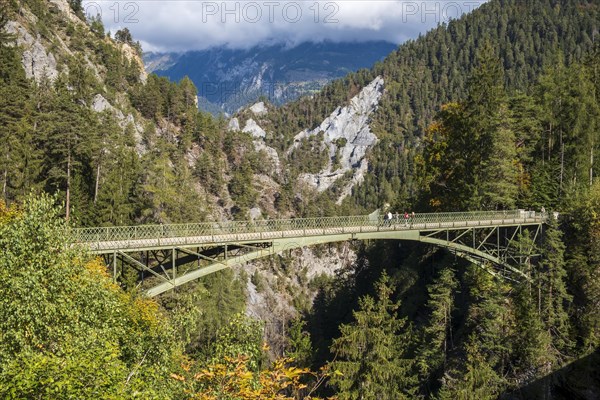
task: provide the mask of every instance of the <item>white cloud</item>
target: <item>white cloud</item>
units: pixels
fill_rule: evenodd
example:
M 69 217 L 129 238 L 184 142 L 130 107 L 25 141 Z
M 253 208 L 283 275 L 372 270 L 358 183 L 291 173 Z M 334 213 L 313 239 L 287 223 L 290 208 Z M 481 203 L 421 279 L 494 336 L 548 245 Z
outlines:
M 357 0 L 329 1 L 305 0 L 255 0 L 136 1 L 94 0 L 84 2 L 85 9 L 91 14 L 100 13 L 107 29 L 113 31 L 126 27 L 131 31 L 136 39 L 141 41 L 145 50 L 162 51 L 176 51 L 197 50 L 224 45 L 234 48 L 247 48 L 259 44 L 279 42 L 294 44 L 306 41 L 319 41 L 323 40 L 346 41 L 386 40 L 397 44 L 414 37 L 439 24 L 475 8 L 486 0 L 435 1 Z

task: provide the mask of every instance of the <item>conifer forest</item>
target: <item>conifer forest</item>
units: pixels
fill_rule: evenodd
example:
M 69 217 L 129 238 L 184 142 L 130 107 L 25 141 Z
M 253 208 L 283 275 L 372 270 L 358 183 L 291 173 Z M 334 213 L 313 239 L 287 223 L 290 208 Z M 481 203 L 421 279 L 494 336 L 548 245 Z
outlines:
M 169 399 L 238 400 L 328 399 L 351 400 L 445 399 L 600 399 L 600 7 L 598 0 L 489 0 L 476 9 L 404 42 L 379 63 L 327 83 L 321 90 L 277 107 L 264 97 L 231 115 L 206 113 L 197 107 L 201 89 L 187 77 L 177 82 L 145 72 L 140 41 L 126 28 L 110 33 L 100 18 L 86 15 L 81 0 L 0 0 L 0 399 Z M 367 215 L 377 211 L 382 214 L 434 213 L 521 210 L 547 216 L 536 237 L 529 229 L 512 236 L 511 247 L 533 249 L 514 266 L 524 278 L 507 280 L 488 263 L 477 263 L 432 243 L 404 240 L 355 240 L 298 247 L 211 273 L 154 297 L 148 297 L 141 282 L 134 269 L 123 268 L 117 277 L 106 259 L 75 243 L 73 229 L 81 228 L 259 221 Z M 371 140 L 364 146 L 331 132 L 347 113 L 346 132 L 366 120 L 360 133 Z

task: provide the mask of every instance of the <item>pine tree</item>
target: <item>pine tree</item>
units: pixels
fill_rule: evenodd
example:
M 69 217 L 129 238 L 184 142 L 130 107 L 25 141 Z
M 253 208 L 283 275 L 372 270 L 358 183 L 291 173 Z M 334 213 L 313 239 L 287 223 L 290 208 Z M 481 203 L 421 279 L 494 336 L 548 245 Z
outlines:
M 15 136 L 9 146 L 12 150 L 12 167 L 9 174 L 9 188 L 11 192 L 10 197 L 18 201 L 23 201 L 29 193 L 33 192 L 37 193 L 41 191 L 43 187 L 40 178 L 43 167 L 43 152 L 40 148 L 40 141 L 33 129 L 33 121 L 35 112 L 33 111 L 31 102 L 28 102 L 23 116 L 16 127 Z
M 530 378 L 548 375 L 551 369 L 553 360 L 551 353 L 551 337 L 545 328 L 539 309 L 538 294 L 534 280 L 523 280 L 516 288 L 514 297 L 515 319 L 518 328 L 515 333 L 513 363 L 516 374 L 524 375 Z M 525 230 L 513 243 L 515 254 L 524 254 L 523 249 L 533 249 L 539 251 L 531 236 L 530 232 Z M 535 277 L 536 267 L 531 258 L 524 258 L 520 269 L 528 276 Z
M 431 126 L 427 133 L 423 158 L 418 160 L 422 169 L 420 173 L 422 185 L 428 191 L 429 205 L 435 208 L 439 208 L 449 211 L 455 211 L 467 209 L 476 191 L 476 184 L 474 170 L 479 158 L 477 143 L 468 124 L 464 105 L 459 103 L 451 103 L 443 106 L 436 118 L 436 122 Z
M 490 363 L 485 354 L 485 346 L 475 342 L 471 342 L 466 347 L 466 361 L 463 367 L 464 373 L 458 378 L 453 378 L 447 375 L 444 379 L 444 384 L 438 394 L 437 399 L 442 400 L 471 400 L 475 399 L 488 400 L 497 399 L 499 395 L 503 392 L 505 382 L 503 378 Z
M 465 106 L 468 123 L 472 132 L 472 136 L 477 144 L 477 150 L 468 156 L 475 157 L 478 168 L 476 172 L 477 193 L 472 200 L 472 207 L 476 209 L 500 209 L 513 208 L 518 193 L 516 163 L 515 137 L 510 125 L 504 86 L 504 78 L 502 66 L 490 42 L 486 41 L 482 48 L 478 52 L 476 66 L 469 80 L 468 89 L 468 95 Z
M 307 367 L 311 365 L 313 354 L 310 335 L 305 329 L 306 321 L 299 317 L 298 317 L 291 321 L 287 334 L 288 340 L 288 345 L 284 356 L 293 359 L 295 364 L 301 367 Z
M 423 157 L 419 162 L 424 170 L 422 184 L 430 189 L 430 205 L 448 210 L 483 209 L 499 209 L 514 208 L 519 188 L 515 135 L 510 122 L 510 114 L 504 89 L 502 69 L 490 43 L 486 43 L 477 55 L 477 64 L 469 80 L 467 99 L 458 104 L 452 103 L 445 105 L 438 114 L 426 137 L 426 147 Z
M 116 225 L 127 225 L 133 223 L 135 214 L 140 208 L 140 202 L 135 196 L 137 180 L 141 174 L 140 167 L 140 161 L 134 149 L 118 143 L 112 142 L 114 146 L 109 153 L 101 153 L 101 157 L 98 161 L 97 167 L 101 165 L 101 174 L 96 174 L 97 184 L 97 201 L 92 208 L 95 216 L 95 225 L 103 225 L 108 223 Z
M 17 48 L 0 43 L 0 140 L 3 144 L 0 154 L 0 175 L 1 195 L 4 201 L 14 200 L 34 187 L 33 176 L 37 172 L 39 153 L 36 149 L 35 138 L 31 131 L 33 112 L 30 93 L 31 87 L 26 79 L 24 71 L 20 64 L 20 58 Z M 28 183 L 32 184 L 31 188 L 22 186 Z M 4 23 L 0 19 L 0 32 Z M 9 7 L 3 3 L 5 7 Z
M 597 127 L 600 126 L 600 110 L 595 95 L 595 86 L 592 76 L 584 66 L 577 64 L 566 67 L 563 60 L 559 59 L 556 65 L 548 69 L 540 78 L 539 84 L 535 87 L 535 94 L 541 110 L 540 118 L 544 129 L 541 143 L 542 157 L 547 161 L 557 165 L 552 177 L 558 184 L 558 191 L 555 195 L 561 200 L 561 205 L 570 202 L 573 193 L 581 186 L 589 187 L 594 175 L 594 158 L 598 151 Z
M 172 212 L 177 194 L 175 189 L 176 183 L 176 177 L 174 173 L 169 155 L 172 145 L 165 141 L 161 141 L 155 144 L 155 151 L 146 155 L 142 161 L 143 168 L 142 179 L 143 184 L 137 188 L 137 195 L 140 200 L 142 221 L 158 223 L 167 223 L 171 221 L 172 216 Z
M 5 33 L 5 28 L 10 19 L 12 14 L 12 10 L 10 4 L 8 0 L 0 0 L 0 48 L 5 47 L 5 45 L 13 41 L 14 40 L 14 36 L 6 32 Z
M 504 72 L 500 61 L 496 53 L 496 50 L 490 41 L 486 40 L 482 46 L 477 50 L 475 67 L 468 80 L 468 93 L 465 106 L 478 135 L 486 140 L 490 140 L 489 135 L 491 131 L 495 130 L 495 126 L 500 108 L 505 99 L 504 84 Z M 481 149 L 484 153 L 490 150 L 482 146 Z M 488 144 L 484 142 L 483 145 Z
M 88 109 L 79 106 L 66 87 L 66 83 L 60 78 L 56 84 L 56 93 L 51 99 L 51 103 L 46 105 L 40 116 L 44 143 L 47 157 L 46 165 L 48 169 L 46 173 L 49 178 L 47 183 L 49 191 L 64 190 L 65 196 L 65 207 L 66 219 L 69 220 L 72 209 L 71 198 L 74 189 L 73 180 L 74 175 L 81 169 L 83 161 L 89 148 L 85 139 L 89 137 L 90 130 L 93 125 L 92 118 Z
M 518 183 L 517 158 L 517 154 L 515 144 L 515 136 L 508 120 L 508 111 L 503 104 L 498 117 L 499 123 L 492 134 L 491 143 L 489 151 L 486 158 L 482 161 L 479 181 L 481 182 L 480 190 L 481 194 L 481 206 L 485 209 L 514 209 L 519 189 Z
M 575 311 L 575 321 L 581 342 L 580 351 L 584 354 L 588 354 L 596 350 L 600 345 L 600 315 L 597 311 L 600 307 L 600 216 L 597 212 L 600 208 L 600 182 L 595 182 L 588 192 L 579 199 L 570 213 L 572 217 L 569 222 L 569 226 L 565 238 L 568 247 L 567 260 L 572 275 L 570 288 L 574 296 L 573 303 Z

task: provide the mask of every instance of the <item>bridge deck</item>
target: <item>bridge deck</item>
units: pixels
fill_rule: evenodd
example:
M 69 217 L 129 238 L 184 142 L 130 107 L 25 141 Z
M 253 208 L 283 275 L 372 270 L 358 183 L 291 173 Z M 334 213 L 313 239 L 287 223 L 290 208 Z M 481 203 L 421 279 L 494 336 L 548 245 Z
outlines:
M 74 240 L 97 254 L 104 254 L 116 251 L 137 251 L 178 247 L 190 247 L 234 243 L 238 244 L 267 242 L 281 238 L 298 238 L 347 234 L 356 234 L 372 232 L 413 231 L 423 232 L 441 230 L 453 230 L 471 227 L 493 227 L 540 224 L 544 222 L 545 216 L 538 213 L 520 210 L 515 211 L 418 214 L 405 221 L 402 215 L 390 221 L 385 221 L 379 216 L 324 217 L 318 218 L 252 221 L 232 221 L 221 223 L 180 224 L 166 225 L 149 225 L 121 227 L 78 228 L 73 230 Z

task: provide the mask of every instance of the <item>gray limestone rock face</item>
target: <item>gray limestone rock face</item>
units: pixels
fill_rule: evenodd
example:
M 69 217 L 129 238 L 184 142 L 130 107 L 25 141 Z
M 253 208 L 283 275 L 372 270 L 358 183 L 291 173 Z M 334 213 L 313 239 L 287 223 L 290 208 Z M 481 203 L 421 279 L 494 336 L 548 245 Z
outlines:
M 252 119 L 248 119 L 244 127 L 241 131 L 246 133 L 250 133 L 254 139 L 253 142 L 254 147 L 257 152 L 264 151 L 271 162 L 274 170 L 277 174 L 281 173 L 281 166 L 279 156 L 277 150 L 266 145 L 264 141 L 267 133 L 259 126 L 257 122 Z M 231 132 L 240 131 L 240 124 L 238 118 L 234 117 L 229 120 L 227 128 Z M 263 102 L 260 102 L 253 105 L 250 109 L 253 113 L 258 115 L 266 113 L 266 108 Z
M 260 208 L 258 207 L 254 207 L 249 210 L 250 219 L 252 220 L 256 220 L 262 217 L 262 212 Z
M 235 117 L 231 119 L 228 124 L 228 130 L 231 131 L 240 131 L 240 127 L 239 120 Z
M 35 38 L 21 25 L 17 22 L 9 21 L 6 28 L 7 32 L 16 35 L 17 46 L 18 45 L 23 47 L 22 64 L 26 75 L 29 79 L 33 78 L 38 83 L 47 78 L 50 82 L 54 82 L 58 76 L 57 63 L 54 55 L 46 50 L 42 43 L 39 35 Z
M 67 0 L 49 0 L 50 4 L 58 9 L 62 15 L 67 16 L 68 19 L 73 22 L 82 24 L 83 22 L 75 14 L 72 10 Z
M 265 105 L 263 101 L 256 103 L 250 107 L 250 111 L 252 111 L 255 115 L 259 116 L 267 114 L 267 110 Z
M 100 94 L 96 94 L 92 100 L 91 108 L 96 112 L 110 111 L 116 115 L 118 119 L 122 120 L 124 117 L 122 112 L 113 106 Z
M 132 114 L 128 114 L 125 116 L 122 111 L 115 107 L 105 98 L 101 94 L 97 94 L 92 98 L 91 109 L 98 113 L 108 111 L 114 115 L 120 127 L 124 129 L 129 125 L 133 126 L 133 131 L 136 143 L 136 152 L 140 155 L 144 154 L 146 150 L 142 143 L 142 135 L 144 128 L 139 122 L 137 122 Z
M 246 125 L 245 126 L 242 130 L 244 132 L 249 133 L 255 138 L 265 139 L 266 133 L 254 120 L 250 118 L 246 121 Z
M 273 148 L 268 146 L 261 140 L 254 140 L 253 143 L 256 151 L 261 152 L 259 151 L 264 151 L 271 162 L 274 170 L 277 174 L 281 174 L 281 166 L 279 157 L 277 151 Z
M 303 139 L 316 135 L 320 132 L 324 132 L 324 143 L 328 147 L 330 158 L 329 165 L 323 170 L 316 174 L 303 174 L 298 178 L 311 185 L 321 192 L 326 190 L 348 171 L 353 171 L 353 176 L 349 185 L 345 187 L 339 199 L 338 203 L 351 192 L 352 187 L 363 180 L 368 167 L 365 157 L 367 151 L 377 143 L 378 139 L 371 131 L 369 124 L 372 113 L 376 110 L 384 88 L 384 81 L 382 77 L 378 77 L 362 89 L 360 93 L 350 100 L 350 104 L 344 107 L 339 107 L 315 129 L 302 131 L 295 136 L 293 144 L 286 154 L 291 154 L 300 144 Z M 331 160 L 338 154 L 340 167 L 334 170 Z

